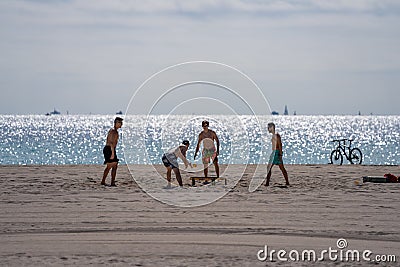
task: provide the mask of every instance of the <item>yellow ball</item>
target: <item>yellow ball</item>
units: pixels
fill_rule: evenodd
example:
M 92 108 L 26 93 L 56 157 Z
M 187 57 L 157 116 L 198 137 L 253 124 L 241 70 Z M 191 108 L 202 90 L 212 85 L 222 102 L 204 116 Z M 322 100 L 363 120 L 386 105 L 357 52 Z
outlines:
M 360 185 L 360 182 L 357 180 L 355 180 L 354 183 L 356 186 Z
M 193 167 L 197 167 L 197 164 L 193 163 L 195 164 L 192 164 Z

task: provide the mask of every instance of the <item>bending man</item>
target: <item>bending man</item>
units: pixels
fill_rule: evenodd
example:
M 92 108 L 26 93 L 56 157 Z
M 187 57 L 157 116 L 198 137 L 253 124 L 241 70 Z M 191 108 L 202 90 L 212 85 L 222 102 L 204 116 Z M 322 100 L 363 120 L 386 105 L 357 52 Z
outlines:
M 171 171 L 173 170 L 175 174 L 176 178 L 178 182 L 181 187 L 183 186 L 182 179 L 180 174 L 179 167 L 177 160 L 177 158 L 180 158 L 184 163 L 186 168 L 193 165 L 190 164 L 186 158 L 186 153 L 190 144 L 188 140 L 184 140 L 181 145 L 178 146 L 167 151 L 162 157 L 162 161 L 164 165 L 167 169 L 167 176 L 168 186 L 172 185 L 171 184 Z

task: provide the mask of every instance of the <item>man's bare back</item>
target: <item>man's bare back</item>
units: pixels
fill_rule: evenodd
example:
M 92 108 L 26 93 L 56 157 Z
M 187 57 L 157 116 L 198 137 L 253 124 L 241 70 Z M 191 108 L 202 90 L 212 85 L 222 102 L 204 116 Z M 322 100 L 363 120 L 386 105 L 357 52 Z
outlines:
M 280 150 L 278 151 L 282 152 L 282 147 L 281 136 L 277 133 L 275 134 L 273 134 L 272 138 L 271 142 L 272 140 L 272 146 L 273 150 Z
M 114 128 L 111 128 L 108 133 L 106 142 L 106 146 L 110 146 L 111 148 L 112 154 L 110 158 L 110 159 L 114 159 L 115 155 L 115 149 L 117 145 L 119 139 L 119 135 L 118 131 Z

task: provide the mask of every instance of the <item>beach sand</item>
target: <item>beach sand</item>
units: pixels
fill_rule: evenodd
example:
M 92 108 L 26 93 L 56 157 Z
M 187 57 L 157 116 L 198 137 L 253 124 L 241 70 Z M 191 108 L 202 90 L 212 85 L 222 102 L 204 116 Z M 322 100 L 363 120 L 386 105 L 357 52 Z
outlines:
M 307 261 L 285 262 L 279 260 L 262 262 L 257 259 L 257 253 L 267 245 L 269 249 L 309 250 L 337 249 L 336 242 L 339 238 L 345 238 L 348 243 L 347 249 L 370 250 L 375 254 L 395 255 L 400 262 L 400 229 L 399 216 L 400 184 L 362 183 L 362 176 L 382 176 L 386 173 L 400 174 L 400 166 L 380 166 L 286 165 L 292 186 L 288 188 L 283 187 L 284 179 L 278 168 L 274 167 L 270 188 L 262 186 L 254 192 L 248 192 L 249 182 L 255 166 L 249 165 L 237 185 L 222 198 L 213 203 L 199 207 L 185 208 L 167 205 L 152 198 L 142 191 L 133 180 L 126 166 L 119 166 L 116 188 L 100 186 L 104 165 L 75 165 L 70 166 L 0 166 L 0 227 L 0 253 L 2 266 L 110 265 L 115 266 L 307 266 L 357 266 L 376 265 L 365 261 L 355 262 L 326 261 L 311 264 Z M 145 177 L 152 166 L 135 165 L 135 176 Z M 183 174 L 186 188 L 190 183 L 189 174 Z M 378 266 L 397 266 L 398 263 L 382 263 Z M 164 173 L 164 166 L 155 166 L 160 173 Z M 214 188 L 222 187 L 220 180 Z

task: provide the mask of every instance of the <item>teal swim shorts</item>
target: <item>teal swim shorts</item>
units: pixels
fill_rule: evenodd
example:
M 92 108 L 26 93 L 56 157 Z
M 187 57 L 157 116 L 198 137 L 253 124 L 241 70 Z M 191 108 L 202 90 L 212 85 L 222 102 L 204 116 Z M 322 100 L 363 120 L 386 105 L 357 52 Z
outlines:
M 278 155 L 280 154 L 279 150 L 274 150 L 272 154 L 271 153 L 270 164 L 278 165 L 281 164 L 283 164 L 283 163 L 280 156 Z

